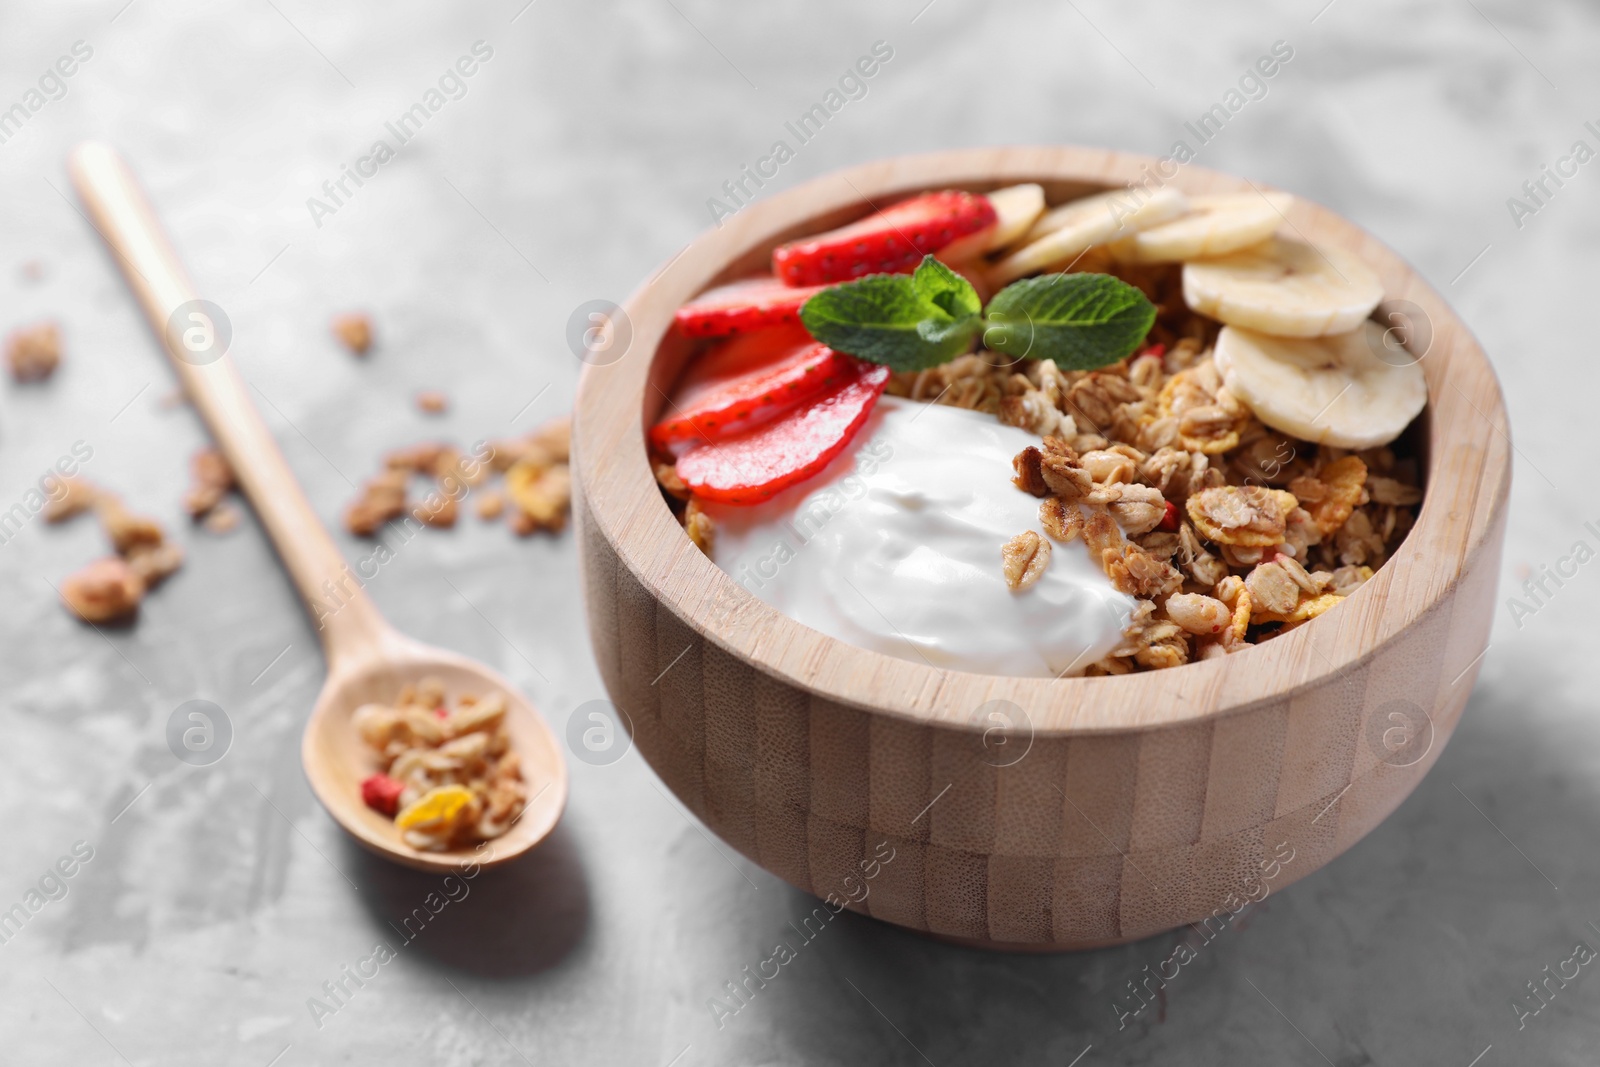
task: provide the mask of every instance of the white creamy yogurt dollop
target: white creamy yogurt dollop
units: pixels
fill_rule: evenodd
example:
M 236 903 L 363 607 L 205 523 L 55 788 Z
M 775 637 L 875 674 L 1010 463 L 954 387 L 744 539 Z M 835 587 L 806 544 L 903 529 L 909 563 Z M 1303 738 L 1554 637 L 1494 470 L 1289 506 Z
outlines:
M 1039 500 L 1012 485 L 1012 458 L 1038 438 L 985 414 L 884 396 L 853 443 L 818 476 L 755 507 L 707 506 L 716 525 L 714 560 L 755 596 L 807 626 L 858 646 L 940 667 L 1011 676 L 1077 674 L 1117 646 L 1135 601 L 1114 589 L 1081 540 L 1056 545 L 1043 576 L 1027 590 L 1011 591 L 1002 574 L 1001 546 L 1025 530 L 1040 531 Z

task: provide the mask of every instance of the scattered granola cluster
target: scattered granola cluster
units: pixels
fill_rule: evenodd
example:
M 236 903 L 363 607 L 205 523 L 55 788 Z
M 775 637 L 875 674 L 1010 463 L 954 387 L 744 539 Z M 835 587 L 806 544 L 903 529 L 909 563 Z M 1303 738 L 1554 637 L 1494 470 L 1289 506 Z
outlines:
M 420 850 L 445 850 L 502 835 L 522 812 L 526 797 L 519 756 L 512 747 L 505 723 L 507 700 L 501 692 L 459 696 L 451 708 L 442 681 L 432 677 L 402 689 L 394 705 L 371 703 L 357 709 L 352 720 L 359 734 L 379 755 L 381 770 L 361 782 L 364 803 L 394 820 L 407 844 Z
M 47 505 L 44 512 L 47 523 L 60 523 L 93 508 L 117 555 L 96 560 L 63 580 L 60 591 L 64 605 L 82 620 L 94 624 L 124 620 L 133 616 L 146 593 L 179 568 L 184 558 L 180 547 L 167 539 L 164 529 L 154 520 L 130 513 L 115 495 L 95 487 L 81 478 L 65 479 L 66 491 Z
M 1044 439 L 1015 457 L 1015 484 L 1041 499 L 1041 522 L 1052 539 L 1065 543 L 1081 537 L 1116 587 L 1139 601 L 1121 645 L 1085 673 L 1093 675 L 1162 668 L 1232 652 L 1294 628 L 1327 610 L 1361 585 L 1387 559 L 1412 526 L 1421 497 L 1419 463 L 1403 444 L 1354 452 L 1295 439 L 1265 427 L 1225 387 L 1210 355 L 1218 326 L 1184 307 L 1176 269 L 1129 267 L 1107 261 L 1080 268 L 1115 272 L 1142 288 L 1160 310 L 1149 348 L 1121 363 L 1090 372 L 1063 372 L 1052 361 L 1010 360 L 987 350 L 922 372 L 895 375 L 888 388 L 890 394 L 989 412 Z M 1048 564 L 1049 542 L 1030 531 L 1003 546 L 1002 569 L 1012 588 L 1026 588 Z
M 363 356 L 369 351 L 373 342 L 373 332 L 370 318 L 365 313 L 353 312 L 336 315 L 330 322 L 330 329 L 334 336 L 354 355 Z
M 60 364 L 61 348 L 59 328 L 54 322 L 45 322 L 29 327 L 21 328 L 11 333 L 6 340 L 4 353 L 6 364 L 13 379 L 19 382 L 30 382 L 44 380 L 52 375 Z
M 225 499 L 236 486 L 236 479 L 230 464 L 216 446 L 204 446 L 191 457 L 191 472 L 192 484 L 183 497 L 183 507 L 194 520 L 203 523 L 210 532 L 220 534 L 229 532 L 237 527 L 241 517 L 237 508 Z
M 458 502 L 468 489 L 482 482 L 488 475 L 488 468 L 476 458 L 467 458 L 454 446 L 441 443 L 424 443 L 390 452 L 385 457 L 383 471 L 362 485 L 361 494 L 345 511 L 345 524 L 350 533 L 360 536 L 373 536 L 386 523 L 410 513 L 420 522 L 435 527 L 453 527 L 458 515 Z M 431 479 L 433 485 L 415 509 L 410 506 L 408 492 L 413 478 Z
M 549 423 L 522 437 L 492 441 L 467 454 L 446 443 L 425 443 L 393 451 L 386 456 L 384 470 L 363 485 L 360 496 L 346 509 L 345 528 L 359 536 L 372 537 L 386 523 L 409 514 L 428 526 L 452 527 L 458 518 L 460 501 L 499 472 L 504 473 L 504 491 L 490 487 L 479 489 L 475 508 L 482 521 L 493 521 L 505 514 L 513 531 L 522 537 L 541 530 L 557 532 L 564 528 L 571 502 L 570 423 L 564 418 Z M 431 480 L 431 489 L 414 508 L 409 499 L 409 487 L 416 477 Z

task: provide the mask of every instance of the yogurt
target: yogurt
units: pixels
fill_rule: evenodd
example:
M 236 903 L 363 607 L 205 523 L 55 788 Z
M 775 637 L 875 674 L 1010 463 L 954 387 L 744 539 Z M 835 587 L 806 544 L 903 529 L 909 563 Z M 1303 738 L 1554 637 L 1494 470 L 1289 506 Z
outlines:
M 1039 500 L 1012 485 L 1012 458 L 1039 438 L 985 414 L 884 396 L 857 437 L 821 474 L 754 507 L 707 505 L 716 526 L 714 561 L 759 599 L 815 630 L 865 648 L 942 668 L 1015 676 L 1056 676 L 1079 673 L 1118 645 L 1136 602 L 1114 589 L 1081 540 L 1053 545 L 1052 557 L 1041 578 L 1025 591 L 1011 591 L 1002 574 L 1001 546 L 1026 529 L 1041 532 Z

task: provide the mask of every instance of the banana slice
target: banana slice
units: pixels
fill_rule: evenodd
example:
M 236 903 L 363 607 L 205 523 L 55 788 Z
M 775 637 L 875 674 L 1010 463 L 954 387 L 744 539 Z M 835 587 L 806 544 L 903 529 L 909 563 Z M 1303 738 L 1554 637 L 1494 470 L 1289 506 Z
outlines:
M 1025 239 L 1028 243 L 998 263 L 991 273 L 992 280 L 1001 283 L 1068 263 L 1087 249 L 1177 218 L 1187 210 L 1188 200 L 1176 189 L 1164 187 L 1150 192 L 1140 189 L 1118 189 L 1073 201 L 1051 210 L 1036 221 Z
M 1220 256 L 1258 243 L 1273 235 L 1293 200 L 1289 194 L 1275 192 L 1198 196 L 1191 197 L 1189 214 L 1118 240 L 1111 245 L 1111 252 L 1119 261 L 1131 263 L 1168 263 Z
M 1045 209 L 1045 197 L 1042 187 L 1032 182 L 998 190 L 987 194 L 999 217 L 999 222 L 986 246 L 984 251 L 992 251 L 1009 245 L 1031 230 Z
M 1383 288 L 1376 274 L 1352 253 L 1332 246 L 1319 249 L 1303 242 L 1275 236 L 1262 244 L 1221 257 L 1187 263 L 1183 269 L 1183 294 L 1190 309 L 1226 323 L 1284 337 L 1310 337 L 1351 332 L 1361 324 L 1383 298 Z
M 1423 409 L 1427 398 L 1424 376 L 1418 361 L 1396 364 L 1379 356 L 1385 352 L 1385 329 L 1369 320 L 1355 331 L 1312 339 L 1280 338 L 1233 326 L 1223 327 L 1215 344 L 1214 359 L 1229 392 L 1245 403 L 1266 426 L 1308 441 L 1353 449 L 1376 447 L 1393 441 Z
M 938 251 L 935 256 L 947 263 L 959 263 L 1008 245 L 1028 231 L 1044 210 L 1045 202 L 1043 188 L 1036 184 L 1028 183 L 996 190 L 985 194 L 996 212 L 998 219 L 993 227 L 957 239 Z

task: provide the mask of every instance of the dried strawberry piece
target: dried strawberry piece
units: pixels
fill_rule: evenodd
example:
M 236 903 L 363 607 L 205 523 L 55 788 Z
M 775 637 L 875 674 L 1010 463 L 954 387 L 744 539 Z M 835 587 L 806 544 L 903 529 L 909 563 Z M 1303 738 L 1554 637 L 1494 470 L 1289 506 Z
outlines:
M 688 380 L 668 406 L 669 416 L 651 427 L 649 441 L 660 449 L 679 442 L 709 441 L 731 436 L 765 423 L 811 398 L 852 378 L 855 360 L 810 339 L 801 332 L 801 336 L 751 368 L 748 363 L 735 363 L 736 371 L 717 377 L 700 376 Z
M 403 783 L 384 774 L 372 774 L 361 783 L 361 792 L 363 800 L 368 806 L 387 816 L 392 817 L 397 813 L 399 806 L 399 799 L 405 787 Z
M 679 460 L 676 470 L 696 498 L 745 505 L 761 503 L 782 490 L 816 475 L 846 447 L 863 425 L 891 375 L 887 367 L 855 361 L 855 369 L 846 382 L 756 429 L 692 449 Z
M 1165 510 L 1162 518 L 1158 524 L 1159 529 L 1171 532 L 1177 531 L 1179 527 L 1179 513 L 1175 504 L 1168 499 L 1165 503 Z
M 744 332 L 798 321 L 799 311 L 804 302 L 825 286 L 820 285 L 791 287 L 769 274 L 737 281 L 706 291 L 678 310 L 675 320 L 681 333 L 689 337 L 711 337 Z
M 788 286 L 811 286 L 848 280 L 875 273 L 903 273 L 912 271 L 926 254 L 936 252 L 960 238 L 998 224 L 995 210 L 987 197 L 960 191 L 943 191 L 920 194 L 839 229 L 779 246 L 772 254 L 773 272 Z

